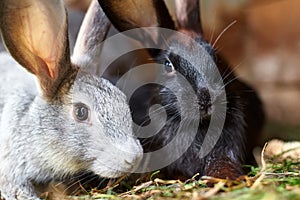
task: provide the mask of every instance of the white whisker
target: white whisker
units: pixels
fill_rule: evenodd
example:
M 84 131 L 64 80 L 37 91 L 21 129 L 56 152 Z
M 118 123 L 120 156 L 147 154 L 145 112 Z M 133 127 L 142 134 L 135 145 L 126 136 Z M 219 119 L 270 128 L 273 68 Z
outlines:
M 214 49 L 216 44 L 224 33 L 238 21 L 236 20 L 235 20 L 228 25 L 228 26 L 223 29 L 223 30 L 216 39 L 214 43 L 213 42 L 212 46 Z

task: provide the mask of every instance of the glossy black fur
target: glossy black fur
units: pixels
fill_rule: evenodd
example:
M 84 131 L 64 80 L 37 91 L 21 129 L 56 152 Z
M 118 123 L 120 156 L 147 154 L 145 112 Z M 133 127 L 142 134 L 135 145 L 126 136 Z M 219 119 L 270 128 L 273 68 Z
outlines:
M 189 178 L 198 173 L 201 175 L 209 175 L 224 178 L 229 178 L 233 179 L 243 174 L 242 165 L 253 160 L 251 150 L 257 143 L 264 121 L 264 115 L 261 102 L 255 91 L 249 86 L 238 79 L 236 77 L 230 68 L 217 56 L 215 56 L 211 48 L 207 48 L 208 51 L 217 64 L 220 72 L 223 75 L 227 100 L 227 108 L 225 124 L 221 136 L 212 151 L 204 158 L 199 158 L 199 152 L 209 124 L 209 119 L 204 119 L 200 121 L 198 131 L 193 143 L 188 149 L 180 158 L 170 165 L 160 171 L 167 178 L 180 178 L 184 179 Z M 169 91 L 165 87 L 157 86 L 153 88 L 152 104 L 159 104 L 164 105 L 168 115 L 168 122 L 160 132 L 151 138 L 141 139 L 142 144 L 145 152 L 151 152 L 160 149 L 170 142 L 176 134 L 181 118 L 176 102 L 176 96 Z M 178 56 L 163 52 L 157 56 L 159 61 L 163 57 L 167 57 L 174 65 L 177 72 L 185 76 L 193 87 L 195 91 L 200 91 L 206 86 L 201 86 L 198 79 L 206 78 L 195 72 L 194 67 Z M 183 138 L 192 137 L 190 133 L 185 133 Z M 175 82 L 168 80 L 171 88 Z M 142 101 L 130 101 L 136 106 L 137 103 Z M 201 91 L 197 94 L 201 99 Z M 178 91 L 180 94 L 180 85 Z M 138 113 L 137 111 L 132 113 Z
M 237 78 L 232 70 L 219 56 L 215 54 L 211 46 L 202 39 L 196 40 L 204 47 L 210 55 L 212 59 L 216 64 L 224 82 L 227 100 L 227 108 L 225 125 L 221 136 L 211 152 L 204 158 L 200 159 L 198 154 L 205 135 L 210 122 L 210 118 L 205 118 L 200 120 L 198 131 L 193 143 L 188 149 L 180 158 L 170 165 L 161 170 L 161 175 L 169 179 L 179 178 L 184 179 L 189 178 L 196 174 L 214 176 L 222 178 L 236 178 L 244 173 L 241 165 L 253 162 L 252 150 L 254 146 L 258 145 L 259 138 L 264 121 L 264 114 L 261 102 L 255 90 Z M 176 81 L 176 77 L 167 77 L 162 68 L 161 76 L 165 76 L 165 87 L 157 85 L 147 85 L 137 90 L 130 100 L 130 106 L 135 123 L 142 125 L 147 125 L 152 122 L 149 119 L 149 107 L 154 104 L 159 104 L 164 106 L 168 116 L 168 122 L 160 132 L 152 137 L 144 139 L 140 139 L 145 152 L 152 152 L 163 147 L 175 137 L 179 124 L 182 119 L 179 110 L 176 96 L 186 90 Z M 209 74 L 200 73 L 196 71 L 194 66 L 179 56 L 169 51 L 162 51 L 152 50 L 156 62 L 162 64 L 168 59 L 173 63 L 175 70 L 187 79 L 199 98 L 199 102 L 203 102 L 208 97 L 207 93 L 203 93 L 203 89 L 209 90 L 207 86 L 203 85 Z M 183 140 L 188 140 L 188 137 L 193 137 L 188 133 L 183 133 Z M 120 57 L 121 60 L 127 57 L 131 57 L 134 52 Z M 177 94 L 172 93 L 167 87 L 172 88 L 176 88 Z M 161 115 L 155 115 L 156 120 L 160 120 Z M 192 117 L 186 121 L 193 120 L 193 115 Z
M 108 17 L 119 31 L 124 31 L 143 26 L 155 26 L 172 29 L 188 35 L 204 48 L 211 57 L 210 61 L 215 63 L 222 77 L 225 87 L 227 101 L 225 102 L 227 106 L 225 124 L 220 137 L 211 152 L 204 158 L 199 158 L 199 152 L 208 128 L 211 114 L 208 109 L 219 96 L 210 97 L 208 91 L 215 93 L 216 89 L 208 84 L 213 75 L 209 68 L 202 61 L 201 53 L 193 57 L 193 63 L 199 63 L 199 66 L 194 66 L 189 62 L 176 54 L 172 50 L 183 51 L 187 47 L 180 40 L 171 42 L 171 38 L 163 38 L 164 43 L 160 38 L 154 38 L 152 42 L 156 44 L 166 43 L 166 47 L 173 47 L 163 51 L 148 50 L 154 61 L 163 65 L 167 60 L 172 62 L 177 75 L 168 77 L 163 71 L 159 74 L 167 87 L 152 85 L 144 86 L 131 97 L 130 104 L 134 121 L 146 125 L 150 123 L 148 114 L 150 106 L 154 104 L 162 104 L 167 112 L 167 124 L 154 136 L 144 139 L 140 139 L 145 152 L 151 152 L 162 148 L 175 137 L 180 121 L 195 123 L 197 117 L 192 114 L 195 105 L 191 105 L 191 114 L 186 109 L 179 113 L 178 102 L 190 102 L 185 96 L 186 89 L 176 78 L 180 73 L 189 82 L 197 96 L 199 105 L 203 107 L 198 113 L 202 113 L 196 137 L 185 153 L 174 162 L 161 170 L 161 174 L 170 179 L 178 178 L 185 179 L 190 178 L 197 173 L 214 177 L 234 179 L 244 173 L 242 165 L 252 160 L 252 148 L 257 145 L 264 121 L 264 114 L 261 102 L 255 90 L 236 77 L 229 66 L 202 37 L 199 9 L 199 3 L 195 0 L 177 0 L 177 8 L 182 11 L 174 14 L 179 22 L 176 27 L 165 6 L 160 6 L 164 1 L 151 0 L 150 7 L 144 7 L 142 11 L 128 12 L 132 9 L 136 9 L 136 5 L 126 9 L 121 9 L 133 2 L 142 8 L 146 1 L 123 0 L 121 5 L 118 0 L 104 1 L 98 0 Z M 187 131 L 178 133 L 181 137 L 177 142 L 179 147 L 193 135 Z M 141 35 L 137 35 L 136 39 L 143 43 L 145 37 L 153 39 L 153 35 L 149 35 L 145 32 Z M 152 12 L 157 17 L 152 20 L 144 18 L 144 11 Z M 161 157 L 167 159 L 169 155 L 176 153 L 176 149 L 168 152 Z M 189 49 L 184 53 L 193 55 L 197 50 Z M 154 116 L 159 121 L 162 116 L 158 113 Z M 196 69 L 203 69 L 199 73 Z M 168 88 L 173 89 L 173 94 Z

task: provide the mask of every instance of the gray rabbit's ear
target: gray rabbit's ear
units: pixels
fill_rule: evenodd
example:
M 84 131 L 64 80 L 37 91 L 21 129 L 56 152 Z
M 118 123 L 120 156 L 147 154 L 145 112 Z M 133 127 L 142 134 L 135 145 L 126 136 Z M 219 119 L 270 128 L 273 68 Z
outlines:
M 75 63 L 82 64 L 88 64 L 86 63 L 79 63 L 82 62 L 92 62 L 95 61 L 96 63 L 100 56 L 102 49 L 101 43 L 105 40 L 109 31 L 111 26 L 110 22 L 101 8 L 97 0 L 93 0 L 91 3 L 89 8 L 86 14 L 80 29 L 76 42 L 72 59 Z M 87 59 L 81 59 L 85 57 Z
M 176 7 L 175 13 L 177 20 L 178 29 L 182 29 L 191 30 L 196 32 L 202 34 L 202 29 L 200 13 L 200 4 L 199 0 L 175 0 L 175 9 Z
M 120 31 L 124 31 L 136 28 L 147 27 L 159 27 L 171 29 L 175 29 L 174 23 L 163 0 L 98 0 L 101 6 L 108 17 L 114 26 Z M 158 30 L 150 33 L 146 31 L 139 34 L 134 37 L 143 42 L 145 41 L 145 38 L 151 38 L 156 45 L 159 41 L 158 40 L 159 33 Z
M 67 36 L 67 18 L 63 1 L 59 0 L 0 0 L 0 26 L 4 42 L 12 56 L 25 68 L 32 73 L 35 74 L 39 81 L 43 94 L 48 97 L 53 97 L 57 92 L 62 82 L 73 68 L 70 61 L 68 37 Z

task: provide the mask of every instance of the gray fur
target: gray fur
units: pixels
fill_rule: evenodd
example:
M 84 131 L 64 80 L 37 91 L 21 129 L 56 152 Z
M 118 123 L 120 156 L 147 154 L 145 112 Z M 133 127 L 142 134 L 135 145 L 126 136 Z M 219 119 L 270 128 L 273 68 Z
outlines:
M 34 78 L 41 79 L 41 77 L 36 77 L 24 70 L 11 56 L 4 52 L 0 54 L 0 161 L 0 185 L 1 197 L 7 200 L 24 199 L 28 200 L 32 199 L 39 200 L 38 195 L 33 185 L 40 183 L 46 183 L 54 179 L 62 179 L 66 176 L 83 171 L 91 171 L 103 177 L 114 178 L 133 171 L 141 160 L 142 150 L 140 143 L 132 135 L 132 119 L 125 95 L 108 81 L 79 70 L 74 72 L 77 77 L 68 75 L 64 79 L 63 84 L 54 98 L 45 97 L 39 87 L 40 80 L 34 82 Z M 89 107 L 91 113 L 89 122 L 78 122 L 74 119 L 73 112 L 74 103 L 83 103 Z M 87 58 L 80 59 L 80 53 L 76 58 L 76 63 L 70 65 L 78 66 L 82 69 L 88 67 L 90 62 Z

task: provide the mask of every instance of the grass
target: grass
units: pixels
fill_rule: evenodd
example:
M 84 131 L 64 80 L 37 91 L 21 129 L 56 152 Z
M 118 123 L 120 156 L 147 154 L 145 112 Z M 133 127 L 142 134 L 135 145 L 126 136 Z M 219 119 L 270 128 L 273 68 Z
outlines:
M 273 156 L 267 159 L 262 159 L 262 166 L 258 167 L 250 166 L 244 166 L 250 168 L 249 174 L 239 178 L 238 180 L 233 181 L 221 179 L 217 179 L 212 177 L 201 177 L 200 180 L 197 174 L 189 180 L 182 182 L 178 180 L 163 180 L 156 178 L 158 172 L 152 174 L 148 181 L 143 182 L 131 188 L 123 181 L 117 182 L 114 184 L 101 190 L 92 190 L 85 195 L 73 197 L 69 199 L 83 200 L 102 199 L 111 199 L 115 200 L 124 199 L 146 199 L 150 200 L 185 199 L 195 199 L 200 200 L 204 199 L 219 200 L 227 199 L 234 200 L 286 200 L 296 200 L 300 199 L 300 159 L 294 159 L 288 158 L 282 159 L 282 154 Z M 122 186 L 129 188 L 127 192 L 119 192 L 118 187 Z M 212 183 L 215 184 L 211 187 L 207 187 L 207 185 Z
M 184 183 L 177 180 L 173 180 L 167 181 L 156 178 L 152 181 L 145 182 L 124 193 L 117 193 L 110 189 L 109 189 L 104 193 L 98 193 L 97 191 L 93 191 L 87 196 L 79 197 L 76 199 L 155 199 L 214 199 L 218 200 L 227 199 L 262 199 L 266 200 L 268 199 L 272 200 L 279 199 L 300 199 L 300 182 L 299 173 L 292 170 L 286 171 L 285 162 L 281 165 L 276 164 L 275 168 L 271 163 L 267 168 L 265 172 L 259 172 L 254 176 L 244 176 L 241 180 L 233 181 L 224 180 L 207 177 L 203 177 L 199 180 L 192 179 Z M 213 188 L 206 187 L 206 184 L 212 181 L 216 182 Z M 296 165 L 294 169 L 299 168 L 299 163 L 288 163 L 289 167 Z M 258 167 L 253 169 L 257 171 Z M 260 180 L 258 179 L 264 177 Z

